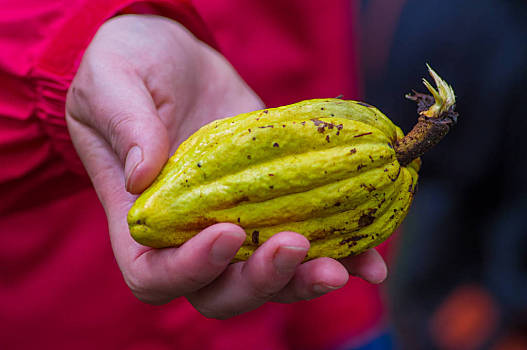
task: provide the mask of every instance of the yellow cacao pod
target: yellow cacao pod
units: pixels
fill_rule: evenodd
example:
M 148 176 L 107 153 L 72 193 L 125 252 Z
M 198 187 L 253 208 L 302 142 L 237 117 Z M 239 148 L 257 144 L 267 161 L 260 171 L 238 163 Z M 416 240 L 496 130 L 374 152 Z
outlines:
M 204 126 L 181 144 L 152 185 L 138 198 L 128 214 L 128 222 L 131 234 L 136 241 L 144 245 L 159 248 L 181 245 L 209 225 L 222 222 L 231 222 L 244 228 L 247 235 L 246 241 L 236 255 L 237 260 L 246 260 L 256 248 L 276 233 L 284 231 L 298 232 L 308 238 L 311 244 L 307 259 L 323 256 L 338 258 L 360 253 L 384 241 L 397 227 L 407 214 L 415 192 L 420 162 L 419 157 L 403 166 L 399 162 L 394 147 L 405 135 L 386 116 L 373 106 L 360 102 L 337 99 L 313 99 L 286 106 L 257 111 L 215 121 Z

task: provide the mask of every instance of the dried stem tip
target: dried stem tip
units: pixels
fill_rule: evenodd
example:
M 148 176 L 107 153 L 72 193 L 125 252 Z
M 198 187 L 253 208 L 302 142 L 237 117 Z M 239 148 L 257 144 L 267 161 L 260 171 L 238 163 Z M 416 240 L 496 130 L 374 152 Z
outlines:
M 454 111 L 455 105 L 455 96 L 452 87 L 439 77 L 440 76 L 427 65 L 430 74 L 434 80 L 438 90 L 437 90 L 424 78 L 423 83 L 430 92 L 432 96 L 415 92 L 406 96 L 406 98 L 417 102 L 419 115 L 418 122 L 406 136 L 398 140 L 395 146 L 396 155 L 401 166 L 406 166 L 414 160 L 419 157 L 435 145 L 448 133 L 450 129 L 457 121 L 458 114 Z

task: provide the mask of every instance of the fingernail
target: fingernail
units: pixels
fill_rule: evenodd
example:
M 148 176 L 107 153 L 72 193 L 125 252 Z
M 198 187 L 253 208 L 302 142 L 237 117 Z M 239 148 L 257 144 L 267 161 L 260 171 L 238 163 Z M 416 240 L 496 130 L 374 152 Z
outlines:
M 224 232 L 215 240 L 212 246 L 210 253 L 210 257 L 212 262 L 216 264 L 224 264 L 230 262 L 235 255 L 238 250 L 240 246 L 240 233 L 236 232 Z
M 338 289 L 342 287 L 340 286 L 336 286 L 338 287 L 332 286 L 328 286 L 330 285 L 319 283 L 321 284 L 317 284 L 313 285 L 312 289 L 314 293 L 319 294 L 325 294 L 327 293 Z
M 131 148 L 128 152 L 127 156 L 126 156 L 124 173 L 125 173 L 126 188 L 129 192 L 131 183 L 130 183 L 133 173 L 138 166 L 143 160 L 143 155 L 142 151 L 140 147 L 136 145 Z
M 290 246 L 280 246 L 276 251 L 274 255 L 273 262 L 276 269 L 278 273 L 283 274 L 289 274 L 293 273 L 298 265 L 306 255 L 308 249 L 304 247 Z

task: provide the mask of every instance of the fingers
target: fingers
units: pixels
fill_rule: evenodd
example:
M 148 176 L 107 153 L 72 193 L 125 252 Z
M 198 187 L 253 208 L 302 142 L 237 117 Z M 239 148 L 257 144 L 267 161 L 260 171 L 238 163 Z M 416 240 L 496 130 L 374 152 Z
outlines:
M 385 262 L 380 255 L 374 248 L 360 255 L 343 259 L 340 262 L 329 258 L 320 258 L 304 263 L 298 268 L 294 277 L 286 287 L 271 300 L 278 302 L 289 303 L 304 300 L 309 300 L 343 287 L 347 282 L 350 274 L 361 278 L 371 283 L 380 283 L 387 277 L 387 270 Z
M 88 51 L 70 88 L 67 100 L 67 115 L 81 124 L 93 130 L 110 145 L 121 162 L 124 166 L 125 185 L 128 191 L 132 193 L 139 193 L 149 185 L 165 163 L 168 158 L 169 142 L 166 128 L 157 113 L 156 107 L 150 94 L 139 77 L 123 63 L 119 65 L 109 58 L 105 60 L 105 53 L 98 53 L 97 59 L 92 59 Z M 99 168 L 95 158 L 92 163 L 84 165 Z M 81 149 L 79 153 L 86 151 Z
M 159 304 L 167 302 L 177 297 L 184 295 L 208 285 L 223 272 L 245 240 L 246 234 L 239 226 L 224 223 L 211 226 L 201 232 L 179 248 L 153 249 L 143 253 L 133 262 L 131 271 L 125 274 L 125 278 L 135 295 L 141 300 L 148 303 Z
M 378 284 L 384 281 L 387 276 L 387 266 L 380 254 L 375 249 L 371 249 L 359 255 L 342 259 L 339 261 L 344 265 L 351 275 L 359 277 L 371 283 Z
M 328 258 L 320 258 L 306 262 L 299 266 L 293 278 L 281 292 L 272 298 L 272 301 L 284 303 L 290 303 L 303 300 L 309 300 L 320 296 L 343 287 L 347 282 L 349 278 L 348 272 L 344 266 L 334 259 Z
M 350 273 L 373 283 L 380 283 L 386 276 L 386 267 L 382 258 L 374 249 L 355 257 L 343 259 L 342 263 L 330 258 L 320 258 L 301 264 L 309 248 L 309 241 L 301 235 L 291 232 L 283 232 L 275 235 L 255 251 L 248 261 L 228 265 L 246 238 L 245 232 L 238 226 L 231 224 L 217 224 L 206 229 L 179 248 L 172 248 L 157 250 L 153 249 L 142 253 L 133 263 L 133 271 L 124 274 L 128 285 L 139 299 L 148 303 L 157 304 L 165 303 L 179 296 L 186 296 L 189 301 L 200 313 L 210 318 L 225 319 L 255 309 L 269 301 L 288 303 L 315 298 L 342 287 L 347 283 Z
M 247 262 L 231 265 L 216 281 L 194 293 L 188 294 L 187 298 L 196 309 L 207 317 L 223 319 L 255 309 L 269 300 L 286 286 L 294 275 L 297 268 L 303 260 L 309 248 L 309 243 L 306 238 L 296 233 L 288 232 L 283 232 L 273 236 L 253 253 Z

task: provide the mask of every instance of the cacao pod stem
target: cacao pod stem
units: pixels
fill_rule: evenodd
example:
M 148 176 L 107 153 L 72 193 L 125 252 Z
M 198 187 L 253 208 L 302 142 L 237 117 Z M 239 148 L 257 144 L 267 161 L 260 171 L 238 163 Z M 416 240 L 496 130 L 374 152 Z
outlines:
M 416 102 L 418 106 L 417 110 L 419 115 L 418 122 L 408 134 L 396 142 L 395 149 L 397 158 L 401 166 L 406 166 L 414 160 L 422 155 L 435 145 L 449 132 L 450 128 L 456 124 L 458 115 L 455 111 L 455 97 L 453 89 L 427 64 L 428 71 L 434 80 L 438 90 L 437 90 L 424 78 L 423 83 L 433 96 L 416 92 L 406 95 L 407 98 Z

